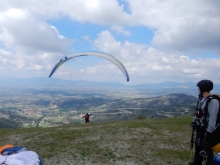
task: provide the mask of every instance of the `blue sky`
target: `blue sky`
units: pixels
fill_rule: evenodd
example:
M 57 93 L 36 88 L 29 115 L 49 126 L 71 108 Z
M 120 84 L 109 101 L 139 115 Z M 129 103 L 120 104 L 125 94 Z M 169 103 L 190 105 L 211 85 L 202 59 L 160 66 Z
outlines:
M 91 56 L 74 58 L 63 64 L 52 77 L 74 80 L 103 81 L 114 81 L 129 84 L 152 83 L 170 81 L 178 82 L 191 81 L 198 81 L 202 79 L 209 79 L 219 83 L 220 68 L 220 35 L 219 31 L 220 27 L 220 3 L 217 1 L 198 0 L 194 1 L 187 0 L 183 2 L 172 0 L 163 1 L 151 0 L 109 0 L 105 1 L 101 0 L 81 0 L 65 1 L 57 0 L 56 3 L 51 0 L 28 1 L 22 0 L 18 2 L 15 0 L 10 1 L 2 0 L 0 3 L 0 68 L 1 76 L 17 77 L 47 77 L 55 64 L 62 58 L 71 54 L 88 51 L 98 51 L 107 53 L 112 55 L 122 62 L 126 68 L 130 76 L 130 82 L 126 82 L 124 76 L 117 67 L 107 60 Z
M 55 27 L 64 37 L 72 38 L 76 38 L 76 42 L 75 40 L 74 46 L 68 48 L 73 53 L 81 51 L 89 51 L 93 49 L 92 45 L 88 42 L 85 42 L 83 38 L 85 36 L 89 36 L 90 40 L 94 40 L 97 38 L 97 34 L 101 31 L 105 30 L 109 30 L 112 31 L 110 27 L 106 25 L 99 25 L 88 22 L 80 23 L 82 22 L 72 21 L 71 19 L 67 18 L 61 18 L 63 19 L 48 20 L 47 22 L 51 25 Z M 117 41 L 123 42 L 126 40 L 130 42 L 132 42 L 142 44 L 146 44 L 150 45 L 151 42 L 154 34 L 152 30 L 144 26 L 133 26 L 135 27 L 129 26 L 125 26 L 127 27 L 123 27 L 128 31 L 129 31 L 130 35 L 124 35 L 113 31 L 112 35 L 114 36 Z

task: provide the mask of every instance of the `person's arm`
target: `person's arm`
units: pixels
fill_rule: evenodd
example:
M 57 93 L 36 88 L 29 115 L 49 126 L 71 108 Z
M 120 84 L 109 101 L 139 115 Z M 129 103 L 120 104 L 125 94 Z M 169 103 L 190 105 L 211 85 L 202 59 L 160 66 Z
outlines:
M 216 126 L 217 117 L 219 109 L 219 101 L 215 99 L 212 99 L 209 104 L 208 107 L 209 116 L 209 120 L 207 130 L 207 132 L 212 133 L 213 130 Z

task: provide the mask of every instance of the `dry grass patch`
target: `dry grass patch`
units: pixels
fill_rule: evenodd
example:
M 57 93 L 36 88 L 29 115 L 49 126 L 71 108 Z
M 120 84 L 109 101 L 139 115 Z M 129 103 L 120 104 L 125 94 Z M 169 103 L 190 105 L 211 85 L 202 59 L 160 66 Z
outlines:
M 190 138 L 190 127 L 191 117 L 184 117 L 182 118 L 156 119 L 150 119 L 123 121 L 100 123 L 95 123 L 72 125 L 65 125 L 57 127 L 47 128 L 11 129 L 0 130 L 0 144 L 3 145 L 10 143 L 19 146 L 25 147 L 29 150 L 36 151 L 42 158 L 45 165 L 55 164 L 60 165 L 70 164 L 108 165 L 136 165 L 134 164 L 143 165 L 151 164 L 154 165 L 171 165 L 186 164 L 190 156 L 189 144 Z

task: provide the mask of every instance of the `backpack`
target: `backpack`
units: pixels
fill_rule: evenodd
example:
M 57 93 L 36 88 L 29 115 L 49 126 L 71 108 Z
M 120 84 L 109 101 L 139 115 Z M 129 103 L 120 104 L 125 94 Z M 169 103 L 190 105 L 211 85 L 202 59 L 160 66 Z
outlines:
M 210 146 L 211 146 L 213 151 L 218 152 L 220 152 L 220 106 L 219 106 L 219 110 L 217 116 L 216 125 L 211 135 Z M 205 119 L 208 114 L 208 106 L 212 99 L 215 99 L 219 101 L 219 105 L 220 104 L 220 95 L 213 95 L 209 96 L 204 109 L 204 118 L 205 116 Z

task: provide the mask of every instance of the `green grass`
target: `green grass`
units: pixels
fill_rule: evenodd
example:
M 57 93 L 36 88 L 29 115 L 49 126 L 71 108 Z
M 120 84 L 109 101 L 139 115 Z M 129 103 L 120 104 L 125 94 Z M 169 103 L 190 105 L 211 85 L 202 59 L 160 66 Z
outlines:
M 0 129 L 0 145 L 2 146 L 6 144 L 13 144 L 16 146 L 21 146 L 25 147 L 29 150 L 35 151 L 42 157 L 44 164 L 65 164 L 67 160 L 73 164 L 126 164 L 127 161 L 134 164 L 171 165 L 171 164 L 178 165 L 178 164 L 182 165 L 186 164 L 190 156 L 189 144 L 191 131 L 190 130 L 191 117 L 181 117 L 183 118 L 149 119 L 124 121 L 120 121 L 101 123 L 77 124 L 75 125 L 65 125 L 57 127 L 39 128 L 6 129 Z

